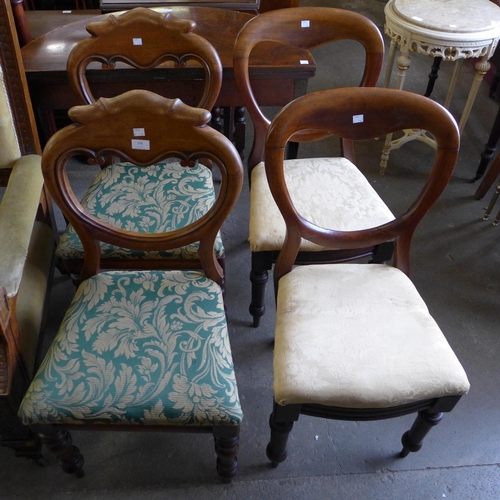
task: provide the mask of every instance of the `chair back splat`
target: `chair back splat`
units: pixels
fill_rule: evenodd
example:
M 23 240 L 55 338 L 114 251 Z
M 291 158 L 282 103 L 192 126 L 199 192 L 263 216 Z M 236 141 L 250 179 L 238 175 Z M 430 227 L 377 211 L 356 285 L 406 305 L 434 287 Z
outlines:
M 146 8 L 138 7 L 119 15 L 111 14 L 105 20 L 87 25 L 87 30 L 91 36 L 79 42 L 73 49 L 68 57 L 67 68 L 68 77 L 73 91 L 83 104 L 96 101 L 90 87 L 87 72 L 90 63 L 100 63 L 104 69 L 110 70 L 127 65 L 145 72 L 168 62 L 176 67 L 187 67 L 195 61 L 193 72 L 200 66 L 204 77 L 205 85 L 197 106 L 208 110 L 212 109 L 219 94 L 222 81 L 222 65 L 216 50 L 208 41 L 193 32 L 195 25 L 194 21 L 177 18 L 170 13 L 162 13 Z M 140 84 L 140 71 L 136 77 Z
M 268 457 L 275 467 L 286 459 L 288 435 L 300 414 L 343 420 L 372 420 L 389 418 L 415 412 L 419 413 L 411 429 L 403 435 L 401 457 L 419 450 L 426 435 L 470 388 L 467 377 L 459 361 L 408 276 L 410 245 L 416 227 L 444 190 L 453 172 L 459 149 L 459 136 L 456 122 L 444 108 L 423 96 L 392 89 L 362 88 L 344 88 L 313 93 L 297 99 L 281 111 L 272 122 L 266 145 L 265 162 L 266 174 L 273 197 L 286 223 L 286 238 L 275 267 L 275 285 L 277 289 L 277 308 L 274 353 L 274 406 L 270 421 L 271 437 L 267 450 Z M 407 208 L 390 221 L 355 230 L 341 230 L 316 224 L 294 199 L 289 189 L 284 156 L 286 143 L 298 133 L 331 134 L 350 140 L 374 139 L 404 129 L 420 129 L 428 131 L 436 140 L 437 150 L 423 186 L 414 199 L 407 199 Z M 396 250 L 393 263 L 343 263 L 294 266 L 302 239 L 329 249 L 350 249 L 394 241 Z M 336 192 L 334 184 L 324 188 Z
M 354 88 L 318 92 L 299 98 L 288 106 L 287 111 L 276 117 L 269 132 L 266 147 L 266 175 L 275 200 L 287 225 L 286 243 L 280 256 L 280 264 L 275 273 L 276 281 L 285 273 L 291 270 L 300 247 L 300 237 L 319 245 L 334 249 L 348 249 L 380 244 L 389 241 L 396 241 L 395 265 L 409 275 L 409 255 L 411 239 L 418 224 L 448 184 L 454 169 L 459 149 L 459 139 L 455 134 L 455 121 L 439 106 L 420 96 L 405 92 L 396 93 L 382 89 L 365 89 Z M 351 140 L 364 140 L 377 138 L 383 130 L 399 131 L 405 128 L 430 130 L 438 142 L 436 156 L 427 181 L 418 197 L 403 214 L 384 224 L 357 231 L 339 231 L 319 227 L 301 217 L 294 206 L 284 177 L 284 146 L 299 131 L 339 136 Z M 397 108 L 400 104 L 405 106 L 405 113 Z
M 324 7 L 299 7 L 264 13 L 249 21 L 242 29 L 235 43 L 233 66 L 237 87 L 254 124 L 254 142 L 248 162 L 249 172 L 263 159 L 266 135 L 270 122 L 255 99 L 249 74 L 249 66 L 250 54 L 256 45 L 263 42 L 290 45 L 309 50 L 337 41 L 349 39 L 360 43 L 365 51 L 365 64 L 360 86 L 376 86 L 383 63 L 384 47 L 381 33 L 371 20 L 357 13 L 347 10 Z M 298 143 L 302 140 L 300 135 L 296 135 L 293 140 Z M 278 45 L 274 50 L 280 50 Z
M 83 476 L 83 459 L 78 449 L 71 444 L 68 428 L 139 430 L 158 430 L 211 432 L 214 436 L 218 471 L 223 480 L 229 482 L 237 471 L 239 424 L 242 417 L 231 354 L 222 292 L 223 272 L 212 249 L 220 228 L 237 201 L 242 186 L 243 168 L 238 152 L 227 138 L 207 125 L 211 116 L 208 110 L 187 106 L 178 99 L 172 100 L 144 90 L 134 90 L 113 98 L 101 98 L 96 103 L 71 109 L 69 114 L 75 123 L 59 131 L 49 140 L 43 155 L 42 166 L 48 189 L 82 241 L 85 255 L 81 283 L 42 365 L 24 399 L 19 412 L 22 421 L 36 429 L 50 449 L 56 451 L 64 471 Z M 129 179 L 141 171 L 142 200 L 147 200 L 158 187 L 158 180 L 170 183 L 180 191 L 195 190 L 198 175 L 206 175 L 199 167 L 199 159 L 209 159 L 222 180 L 215 199 L 193 220 L 173 231 L 168 225 L 153 231 L 140 231 L 132 226 L 118 226 L 113 217 L 98 217 L 86 208 L 72 191 L 66 169 L 73 157 L 84 155 L 99 165 L 110 154 L 124 158 L 120 168 Z M 152 253 L 192 244 L 198 242 L 201 271 L 177 270 L 125 270 L 101 271 L 101 245 L 105 243 Z M 177 217 L 186 216 L 181 210 L 176 210 Z M 159 197 L 168 205 L 169 199 Z

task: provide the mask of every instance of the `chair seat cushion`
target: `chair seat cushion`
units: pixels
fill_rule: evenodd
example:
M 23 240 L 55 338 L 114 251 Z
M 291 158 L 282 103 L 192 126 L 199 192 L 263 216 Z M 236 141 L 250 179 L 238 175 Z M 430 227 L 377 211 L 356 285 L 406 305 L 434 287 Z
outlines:
M 138 167 L 126 162 L 113 164 L 103 169 L 96 177 L 81 202 L 87 210 L 98 218 L 118 227 L 140 232 L 159 232 L 178 229 L 185 227 L 204 215 L 214 203 L 215 197 L 211 171 L 199 162 L 193 167 L 183 167 L 177 162 L 159 162 L 149 167 Z M 128 259 L 198 259 L 199 242 L 178 249 L 156 252 L 146 252 L 121 248 L 102 242 L 101 249 L 103 258 Z M 64 260 L 83 259 L 83 247 L 73 227 L 69 225 L 60 240 L 57 250 L 57 256 Z M 215 243 L 215 250 L 217 257 L 221 257 L 224 252 L 222 241 L 219 235 Z
M 279 284 L 274 362 L 274 389 L 276 402 L 281 405 L 307 403 L 348 408 L 385 408 L 439 397 L 466 394 L 469 388 L 469 382 L 462 366 L 409 278 L 398 269 L 380 264 L 332 264 L 297 267 L 281 278 Z
M 358 168 L 345 158 L 315 158 L 315 159 L 285 160 L 285 177 L 291 197 L 299 213 L 308 220 L 320 226 L 338 230 L 356 230 L 370 228 L 393 220 L 394 216 Z M 264 163 L 260 163 L 252 171 L 251 183 L 250 222 L 249 241 L 252 252 L 281 250 L 286 234 L 286 225 L 272 196 L 266 177 Z M 300 251 L 321 251 L 325 248 L 303 239 Z
M 46 423 L 106 423 L 160 425 L 236 425 L 242 417 L 234 372 L 221 288 L 198 271 L 170 271 L 136 272 L 112 271 L 99 274 L 83 282 L 79 287 L 54 340 L 20 407 L 19 416 L 25 424 Z

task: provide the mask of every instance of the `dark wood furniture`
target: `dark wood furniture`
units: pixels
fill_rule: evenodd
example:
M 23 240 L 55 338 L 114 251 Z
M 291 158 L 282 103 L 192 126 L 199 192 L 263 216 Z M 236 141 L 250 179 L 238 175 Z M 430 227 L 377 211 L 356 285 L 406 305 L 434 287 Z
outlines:
M 278 225 L 280 221 L 271 219 L 268 209 L 273 203 L 267 185 L 260 186 L 260 181 L 264 178 L 262 161 L 264 152 L 264 146 L 270 123 L 262 108 L 266 103 L 261 99 L 258 88 L 252 78 L 251 69 L 252 56 L 262 42 L 282 43 L 306 50 L 343 39 L 357 40 L 365 49 L 366 57 L 361 86 L 375 86 L 382 67 L 384 47 L 381 35 L 377 27 L 367 18 L 354 12 L 339 9 L 316 7 L 305 7 L 270 12 L 260 15 L 245 25 L 237 38 L 234 55 L 234 73 L 239 92 L 254 124 L 254 141 L 248 160 L 248 168 L 251 184 L 250 233 L 249 241 L 252 254 L 252 268 L 250 277 L 252 285 L 252 299 L 249 309 L 253 319 L 253 326 L 257 327 L 265 310 L 264 294 L 269 271 L 276 260 L 285 232 L 284 224 Z M 372 247 L 344 252 L 321 252 L 319 248 L 302 250 L 299 255 L 299 262 L 349 260 L 362 256 L 370 255 L 376 250 Z M 310 188 L 305 195 L 299 181 L 293 193 L 300 198 L 314 196 Z M 351 145 L 345 142 L 344 155 L 354 161 Z M 280 57 L 278 49 L 268 54 L 269 61 Z M 309 57 L 301 60 L 306 69 L 312 61 Z M 332 206 L 336 204 L 332 192 Z M 301 141 L 298 136 L 294 141 Z
M 285 8 L 298 7 L 299 5 L 299 0 L 260 0 L 260 4 L 259 11 L 261 13 L 267 12 L 272 10 L 276 10 Z
M 362 88 L 346 88 L 317 92 L 297 99 L 274 118 L 266 144 L 265 158 L 266 172 L 273 196 L 286 222 L 287 238 L 274 269 L 274 278 L 277 291 L 277 312 L 274 351 L 274 408 L 270 418 L 271 438 L 267 448 L 267 456 L 275 467 L 287 458 L 287 437 L 300 414 L 324 418 L 356 421 L 384 419 L 419 412 L 410 430 L 403 435 L 401 458 L 419 450 L 426 435 L 456 404 L 469 388 L 467 377 L 459 361 L 408 276 L 410 268 L 410 246 L 415 229 L 449 182 L 458 156 L 459 134 L 455 121 L 445 109 L 425 97 L 392 89 Z M 352 140 L 374 139 L 407 128 L 428 130 L 436 138 L 437 152 L 421 190 L 415 199 L 408 199 L 407 208 L 391 222 L 360 231 L 341 231 L 316 225 L 295 205 L 284 176 L 284 153 L 287 142 L 299 132 L 330 134 Z M 320 264 L 294 267 L 302 238 L 335 249 L 354 249 L 364 246 L 374 246 L 390 240 L 395 242 L 394 266 L 382 263 L 362 264 Z M 352 120 L 361 113 L 363 120 Z
M 79 21 L 84 21 L 89 22 L 97 16 L 101 15 L 100 10 L 96 9 L 92 10 L 89 9 L 85 10 L 57 11 L 24 11 L 28 26 L 31 39 L 35 39 L 44 35 L 57 28 Z
M 41 169 L 41 151 L 23 68 L 21 55 L 9 0 L 1 0 L 0 5 L 0 68 L 2 75 L 0 90 L 0 216 L 0 445 L 14 449 L 16 455 L 40 460 L 41 441 L 26 427 L 22 425 L 17 417 L 18 407 L 39 364 L 38 351 L 42 343 L 44 323 L 48 305 L 54 260 L 53 256 L 57 235 L 49 200 L 45 191 Z
M 72 108 L 69 115 L 75 123 L 59 131 L 44 149 L 42 164 L 47 187 L 65 216 L 75 228 L 85 248 L 84 278 L 39 371 L 22 403 L 19 414 L 24 423 L 32 425 L 49 449 L 58 455 L 59 462 L 65 472 L 83 476 L 83 457 L 72 443 L 68 429 L 140 431 L 205 432 L 214 436 L 218 473 L 226 483 L 236 474 L 241 413 L 230 348 L 222 294 L 223 273 L 212 250 L 217 233 L 238 199 L 243 182 L 243 167 L 238 152 L 227 138 L 209 126 L 210 114 L 207 110 L 189 107 L 177 99 L 171 100 L 143 90 L 133 90 L 113 98 L 103 98 L 91 105 Z M 111 152 L 133 164 L 129 170 L 143 170 L 155 180 L 158 169 L 170 170 L 164 161 L 173 158 L 180 160 L 184 169 L 195 169 L 200 158 L 212 159 L 212 169 L 220 171 L 221 184 L 217 200 L 203 217 L 179 230 L 151 233 L 117 228 L 111 221 L 103 222 L 85 210 L 72 190 L 64 169 L 71 158 L 84 154 L 98 164 Z M 200 240 L 200 256 L 203 272 L 183 271 L 100 271 L 100 242 L 147 251 L 174 249 Z M 138 126 L 145 132 L 139 138 L 134 134 Z
M 224 8 L 257 14 L 259 10 L 259 0 L 100 0 L 100 8 L 102 13 L 106 13 L 132 9 L 138 7 L 146 7 L 150 8 L 157 7 L 169 7 L 182 6 L 199 7 Z
M 44 142 L 54 133 L 57 127 L 53 119 L 53 110 L 66 110 L 79 103 L 70 90 L 66 70 L 66 61 L 75 43 L 89 36 L 85 29 L 89 20 L 85 19 L 62 27 L 37 38 L 23 48 L 22 53 L 33 105 L 39 121 Z M 255 94 L 263 105 L 284 105 L 292 99 L 306 92 L 308 79 L 315 74 L 315 64 L 308 51 L 290 47 L 275 48 L 277 44 L 264 44 L 255 50 L 250 62 Z M 198 7 L 171 8 L 176 17 L 193 20 L 196 24 L 195 32 L 209 41 L 217 50 L 223 66 L 223 82 L 216 108 L 240 107 L 243 103 L 235 86 L 233 72 L 233 45 L 239 31 L 252 15 L 227 9 L 214 9 Z M 197 80 L 200 72 L 191 68 L 164 68 L 138 76 L 136 70 L 96 71 L 89 72 L 89 80 L 96 97 L 116 95 L 127 90 L 140 86 L 163 95 L 175 95 L 191 106 L 196 103 L 195 96 L 201 84 Z M 235 115 L 225 116 L 224 126 L 229 136 L 234 132 L 234 142 L 240 152 L 244 146 L 244 109 Z M 308 66 L 301 65 L 299 60 L 307 58 L 312 62 Z M 97 23 L 105 17 L 97 17 L 92 20 Z M 271 61 L 268 56 L 271 51 L 275 54 Z

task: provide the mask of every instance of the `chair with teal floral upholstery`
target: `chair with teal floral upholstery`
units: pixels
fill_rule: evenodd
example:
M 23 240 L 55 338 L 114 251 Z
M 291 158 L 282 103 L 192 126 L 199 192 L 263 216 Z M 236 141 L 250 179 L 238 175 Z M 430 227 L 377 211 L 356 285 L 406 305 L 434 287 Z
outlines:
M 19 417 L 41 435 L 43 442 L 58 455 L 60 464 L 66 472 L 83 475 L 81 453 L 71 443 L 68 428 L 85 428 L 93 430 L 179 430 L 209 432 L 214 435 L 218 473 L 228 483 L 236 473 L 239 427 L 242 416 L 232 359 L 222 293 L 223 272 L 213 251 L 214 242 L 222 224 L 237 201 L 242 185 L 243 169 L 239 154 L 227 138 L 207 125 L 210 119 L 210 112 L 142 90 L 134 90 L 113 98 L 102 98 L 92 105 L 74 107 L 69 113 L 75 123 L 56 133 L 47 144 L 42 159 L 43 171 L 49 191 L 81 239 L 85 252 L 81 283 L 52 344 L 21 405 Z M 87 154 L 97 162 L 111 152 L 128 160 L 121 168 L 144 176 L 145 185 L 168 176 L 175 185 L 181 176 L 173 176 L 167 164 L 173 160 L 189 175 L 197 175 L 199 158 L 209 158 L 221 177 L 217 198 L 198 219 L 179 229 L 164 228 L 148 232 L 134 226 L 117 227 L 111 217 L 103 219 L 87 210 L 71 189 L 65 169 L 72 157 Z M 100 270 L 100 241 L 113 245 L 147 252 L 168 251 L 199 241 L 199 253 L 202 270 Z M 145 133 L 135 139 L 134 130 L 140 126 Z M 185 180 L 185 190 L 192 189 Z
M 160 13 L 146 8 L 137 8 L 120 15 L 110 15 L 103 21 L 89 24 L 86 29 L 92 36 L 81 41 L 73 48 L 68 59 L 67 70 L 72 89 L 82 104 L 89 104 L 95 101 L 88 78 L 93 63 L 100 63 L 106 71 L 125 71 L 124 66 L 131 67 L 131 72 L 151 70 L 162 64 L 183 67 L 196 72 L 193 85 L 203 83 L 198 95 L 193 88 L 185 89 L 186 95 L 173 95 L 169 97 L 186 99 L 192 94 L 198 99 L 197 106 L 211 111 L 219 94 L 222 80 L 222 66 L 217 52 L 208 41 L 193 32 L 195 25 L 193 21 L 175 18 L 171 13 Z M 160 231 L 182 228 L 207 211 L 214 199 L 214 187 L 210 170 L 200 162 L 193 170 L 187 170 L 174 163 L 162 165 L 160 169 L 147 172 L 142 169 L 129 169 L 126 163 L 119 161 L 104 168 L 97 176 L 83 198 L 82 203 L 91 213 L 127 228 L 139 231 Z M 102 245 L 102 266 L 108 268 L 141 268 L 160 269 L 199 268 L 198 242 L 194 242 L 188 246 L 167 251 L 163 249 L 150 253 L 108 245 Z M 56 253 L 62 270 L 78 275 L 82 265 L 83 247 L 73 227 L 69 225 L 63 234 Z M 224 266 L 224 248 L 218 235 L 214 249 L 220 263 Z M 141 136 L 141 126 L 135 131 L 138 141 Z M 111 85 L 109 98 L 118 90 Z M 165 169 L 172 171 L 165 177 Z
M 267 448 L 268 457 L 275 467 L 287 458 L 287 438 L 300 414 L 323 418 L 358 421 L 384 419 L 418 412 L 414 425 L 403 436 L 401 458 L 419 450 L 426 435 L 457 403 L 469 389 L 468 377 L 444 334 L 432 317 L 424 301 L 409 278 L 411 241 L 417 226 L 444 190 L 452 175 L 459 151 L 458 127 L 451 115 L 441 106 L 422 96 L 393 89 L 362 88 L 345 88 L 314 93 L 297 99 L 281 112 L 272 122 L 266 145 L 265 166 L 271 192 L 286 223 L 286 239 L 274 270 L 277 304 L 274 358 L 274 408 L 270 418 L 271 438 Z M 313 221 L 307 205 L 294 199 L 290 192 L 285 174 L 284 150 L 289 139 L 301 131 L 325 133 L 357 141 L 377 138 L 406 128 L 426 130 L 436 139 L 437 153 L 419 158 L 421 186 L 406 198 L 408 203 L 392 221 L 357 230 L 337 230 Z M 394 241 L 395 253 L 393 263 L 345 263 L 293 266 L 303 239 L 334 249 L 348 249 Z

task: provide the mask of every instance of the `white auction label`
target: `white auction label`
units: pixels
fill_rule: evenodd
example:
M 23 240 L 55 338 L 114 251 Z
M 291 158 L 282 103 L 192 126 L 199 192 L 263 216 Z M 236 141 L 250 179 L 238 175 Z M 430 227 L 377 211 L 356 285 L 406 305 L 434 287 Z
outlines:
M 133 45 L 137 46 L 142 45 L 142 38 L 133 38 Z
M 364 115 L 360 114 L 362 115 L 353 115 L 353 123 L 362 123 L 364 120 Z
M 146 135 L 145 133 L 145 129 L 143 128 L 133 128 L 133 133 L 134 137 L 142 137 Z
M 310 20 L 302 20 L 301 23 L 301 27 L 304 28 L 309 28 L 310 26 Z
M 150 150 L 150 142 L 151 141 L 147 140 L 131 139 L 132 145 L 132 149 L 139 150 Z

